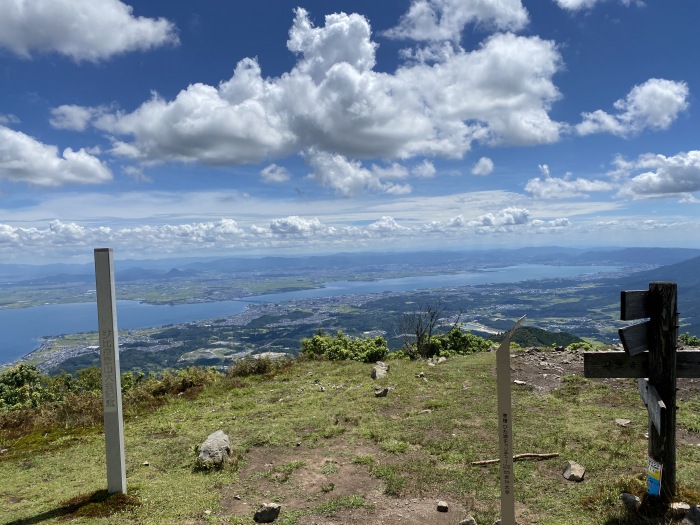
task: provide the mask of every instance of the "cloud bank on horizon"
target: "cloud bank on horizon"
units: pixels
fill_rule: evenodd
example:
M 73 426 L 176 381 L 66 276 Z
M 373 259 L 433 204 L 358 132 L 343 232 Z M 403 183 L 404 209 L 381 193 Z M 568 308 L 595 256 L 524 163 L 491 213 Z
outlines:
M 227 3 L 193 13 L 163 1 L 130 5 L 118 0 L 38 0 L 22 3 L 0 0 L 0 59 L 6 71 L 0 110 L 0 251 L 6 259 L 63 258 L 106 244 L 129 256 L 211 253 L 365 249 L 413 247 L 575 243 L 700 245 L 700 238 L 688 239 L 688 231 L 699 224 L 695 193 L 700 192 L 700 150 L 687 129 L 697 129 L 692 112 L 693 89 L 700 74 L 681 56 L 693 47 L 677 48 L 682 37 L 697 41 L 689 13 L 679 14 L 637 1 L 555 0 L 540 3 L 517 0 L 412 0 L 406 13 L 393 6 L 379 10 L 358 1 L 331 13 L 321 0 L 302 1 L 292 12 L 269 0 L 246 10 L 248 32 L 233 32 L 218 20 L 242 15 L 242 7 Z M 263 29 L 271 17 L 287 24 L 286 47 L 255 55 L 237 55 L 237 45 L 268 50 Z M 637 57 L 640 49 L 615 48 L 615 42 L 641 46 L 640 22 L 656 27 L 659 41 L 644 44 L 660 56 Z M 231 63 L 233 73 L 213 81 Z M 227 46 L 212 54 L 210 41 Z

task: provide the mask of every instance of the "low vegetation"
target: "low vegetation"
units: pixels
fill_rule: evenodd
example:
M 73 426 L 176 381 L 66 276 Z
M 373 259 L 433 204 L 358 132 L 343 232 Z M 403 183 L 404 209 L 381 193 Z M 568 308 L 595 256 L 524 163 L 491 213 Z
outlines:
M 384 511 L 445 499 L 456 524 L 468 512 L 481 524 L 491 525 L 499 513 L 498 465 L 479 467 L 470 462 L 498 457 L 494 353 L 473 350 L 430 368 L 424 360 L 394 360 L 387 378 L 371 380 L 366 348 L 343 360 L 332 360 L 325 351 L 293 360 L 244 359 L 224 372 L 196 367 L 156 375 L 125 374 L 122 378 L 125 420 L 128 496 L 106 495 L 98 368 L 87 369 L 75 375 L 47 376 L 24 364 L 0 375 L 3 404 L 0 414 L 0 501 L 4 523 L 158 524 L 203 523 L 253 525 L 252 513 L 262 501 L 277 501 L 283 509 L 276 523 L 295 525 L 306 523 L 380 523 Z M 616 525 L 642 523 L 627 513 L 618 499 L 622 490 L 643 496 L 648 420 L 634 381 L 596 382 L 572 374 L 549 392 L 530 387 L 513 387 L 514 452 L 559 453 L 559 459 L 515 463 L 515 482 L 519 521 L 523 525 L 597 524 Z M 693 389 L 679 401 L 678 483 L 680 496 L 690 503 L 700 503 L 700 453 L 697 414 L 700 395 Z M 195 447 L 218 428 L 230 435 L 238 462 L 229 468 L 207 472 L 196 469 Z M 585 482 L 577 484 L 562 480 L 562 464 L 570 458 L 587 467 Z M 318 347 L 355 348 L 347 336 L 316 334 Z M 375 398 L 374 385 L 392 386 L 388 397 Z M 383 348 L 375 339 L 359 340 L 358 347 Z M 445 334 L 449 352 L 463 337 Z M 615 418 L 631 419 L 626 427 L 616 425 Z M 669 515 L 663 523 L 680 523 Z
M 342 331 L 338 331 L 334 337 L 324 333 L 320 328 L 313 337 L 301 339 L 301 347 L 302 355 L 309 358 L 321 358 L 335 361 L 340 360 L 350 360 L 368 363 L 372 363 L 383 359 L 390 353 L 386 340 L 380 336 L 372 338 L 352 338 L 345 335 Z

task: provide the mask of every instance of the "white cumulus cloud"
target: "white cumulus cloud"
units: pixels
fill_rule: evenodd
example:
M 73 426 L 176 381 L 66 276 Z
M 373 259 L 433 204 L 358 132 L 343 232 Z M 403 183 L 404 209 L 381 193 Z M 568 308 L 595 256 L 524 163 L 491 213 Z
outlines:
M 176 29 L 172 23 L 162 18 L 154 19 L 134 16 L 132 7 L 118 0 L 0 0 L 0 46 L 22 57 L 29 58 L 33 52 L 57 52 L 78 61 L 98 61 L 125 52 L 149 49 L 178 42 Z
M 606 0 L 553 0 L 562 8 L 571 11 L 577 11 L 587 9 L 592 9 L 597 4 Z M 628 6 L 632 4 L 644 5 L 642 0 L 619 0 L 619 3 Z
M 610 114 L 602 110 L 582 114 L 584 120 L 575 127 L 578 134 L 585 135 L 602 132 L 624 137 L 635 134 L 647 129 L 658 130 L 667 129 L 688 106 L 689 89 L 686 83 L 663 79 L 652 78 L 642 84 L 634 86 L 626 97 L 615 102 L 614 106 L 618 113 Z
M 512 226 L 527 224 L 532 213 L 527 209 L 523 208 L 509 207 L 501 210 L 495 213 L 488 213 L 480 216 L 475 220 L 469 222 L 469 225 L 487 230 L 497 229 L 503 229 Z
M 529 180 L 526 184 L 524 190 L 533 197 L 539 199 L 553 199 L 576 198 L 588 197 L 590 193 L 595 192 L 610 191 L 614 189 L 614 185 L 607 181 L 596 180 L 592 180 L 584 178 L 575 178 L 568 172 L 563 178 L 551 177 L 548 164 L 543 164 L 539 166 L 542 177 L 537 177 Z
M 44 144 L 25 134 L 0 125 L 0 178 L 18 182 L 25 182 L 42 186 L 56 186 L 69 183 L 76 184 L 95 184 L 102 183 L 112 180 L 112 174 L 108 167 L 97 158 L 82 149 L 77 151 L 67 148 L 60 155 L 57 147 Z
M 264 182 L 269 183 L 281 183 L 285 182 L 289 180 L 291 176 L 289 172 L 286 167 L 279 166 L 273 163 L 274 164 L 269 165 L 262 169 L 260 173 L 262 178 Z
M 416 166 L 412 168 L 411 172 L 414 176 L 422 178 L 430 178 L 434 177 L 437 171 L 432 162 L 425 160 Z
M 471 174 L 478 176 L 484 176 L 488 175 L 492 173 L 494 169 L 494 163 L 490 158 L 486 157 L 481 157 L 473 166 L 471 170 Z
M 502 32 L 489 37 L 473 52 L 455 48 L 438 63 L 405 63 L 393 73 L 374 71 L 376 44 L 372 41 L 370 24 L 362 15 L 328 14 L 322 27 L 313 26 L 306 11 L 298 8 L 289 36 L 288 48 L 299 57 L 295 67 L 278 77 L 264 77 L 256 59 L 241 59 L 230 78 L 214 86 L 194 82 L 169 101 L 156 94 L 132 112 L 65 106 L 54 109 L 54 126 L 80 130 L 89 114 L 93 125 L 114 137 L 112 153 L 146 164 L 169 161 L 196 162 L 213 165 L 271 162 L 294 153 L 319 152 L 313 155 L 305 154 L 307 161 L 322 155 L 346 158 L 345 175 L 319 173 L 318 162 L 308 164 L 316 171 L 313 179 L 343 195 L 355 195 L 359 189 L 396 193 L 410 192 L 409 186 L 388 184 L 386 180 L 398 178 L 399 169 L 390 176 L 358 166 L 355 159 L 381 159 L 390 162 L 424 157 L 462 158 L 476 141 L 492 144 L 536 144 L 557 142 L 563 126 L 549 117 L 550 105 L 561 96 L 551 79 L 561 66 L 561 58 L 554 42 Z M 409 170 L 413 176 L 433 176 L 430 160 Z
M 462 30 L 469 24 L 485 25 L 501 30 L 519 30 L 528 23 L 528 14 L 520 0 L 475 0 L 471 1 L 457 0 L 413 0 L 408 12 L 402 17 L 397 26 L 385 32 L 387 37 L 399 39 L 408 39 L 422 41 L 459 40 Z
M 75 105 L 62 105 L 52 109 L 50 121 L 51 126 L 57 129 L 63 129 L 77 131 L 84 131 L 93 119 L 101 113 L 104 109 L 86 107 Z
M 315 150 L 311 150 L 305 154 L 306 161 L 314 170 L 309 176 L 321 186 L 331 188 L 339 195 L 348 197 L 360 194 L 366 191 L 399 194 L 409 193 L 412 189 L 407 185 L 402 185 L 391 182 L 384 182 L 377 176 L 382 174 L 380 169 L 377 174 L 366 168 L 358 161 L 349 160 L 341 155 L 328 153 Z M 391 173 L 395 174 L 396 168 Z
M 318 218 L 307 219 L 297 216 L 291 216 L 281 219 L 276 219 L 271 222 L 269 227 L 270 231 L 274 234 L 285 236 L 291 235 L 296 236 L 309 236 L 315 233 L 327 234 L 331 234 L 335 231 L 334 228 L 325 226 L 320 222 Z
M 682 196 L 684 200 L 688 201 L 687 196 L 683 195 L 700 191 L 700 151 L 694 150 L 668 157 L 660 154 L 644 154 L 634 161 L 625 163 L 624 168 L 636 174 L 624 183 L 620 191 L 621 196 L 635 198 Z

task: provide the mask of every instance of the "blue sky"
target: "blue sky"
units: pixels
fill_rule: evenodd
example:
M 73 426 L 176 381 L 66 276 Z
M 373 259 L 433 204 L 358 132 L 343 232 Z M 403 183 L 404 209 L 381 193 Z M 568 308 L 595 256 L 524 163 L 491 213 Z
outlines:
M 568 0 L 235 1 L 0 0 L 0 256 L 4 262 L 51 262 L 89 259 L 95 247 L 113 247 L 118 258 L 145 257 L 283 254 L 369 250 L 538 246 L 700 246 L 700 151 L 697 100 L 700 3 L 696 1 Z

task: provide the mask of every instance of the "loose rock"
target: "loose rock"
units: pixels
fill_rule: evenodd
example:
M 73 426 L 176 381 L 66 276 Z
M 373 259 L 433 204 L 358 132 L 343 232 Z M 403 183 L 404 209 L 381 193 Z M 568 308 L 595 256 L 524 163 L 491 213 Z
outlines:
M 583 480 L 585 473 L 585 468 L 576 462 L 569 460 L 565 465 L 563 473 L 563 477 L 569 481 L 580 482 Z
M 442 501 L 438 501 L 437 506 L 437 511 L 440 512 L 447 512 L 449 511 L 449 507 L 447 503 L 447 502 L 440 500 Z
M 377 361 L 375 365 L 373 366 L 371 374 L 372 379 L 376 379 L 385 377 L 388 373 L 390 368 L 389 364 L 381 361 Z
M 641 502 L 640 498 L 634 495 L 627 493 L 620 494 L 620 498 L 624 504 L 627 508 L 632 510 L 637 508 L 640 506 Z
M 680 517 L 685 515 L 690 510 L 691 506 L 690 504 L 683 502 L 671 502 L 671 511 L 674 517 Z
M 275 521 L 280 513 L 281 507 L 279 504 L 271 503 L 263 503 L 259 509 L 255 513 L 253 518 L 256 523 L 271 523 Z
M 388 387 L 375 387 L 374 392 L 375 397 L 385 397 L 388 395 L 389 389 Z
M 631 422 L 631 420 L 627 419 L 617 418 L 619 419 L 615 419 L 615 423 L 619 426 L 623 427 L 627 427 Z
M 207 437 L 200 447 L 199 451 L 198 460 L 199 465 L 206 468 L 214 468 L 221 467 L 226 460 L 231 456 L 231 449 L 229 437 L 222 430 L 218 430 Z
M 477 523 L 475 519 L 471 516 L 467 516 L 466 518 L 461 521 L 460 521 L 458 525 L 477 525 Z

